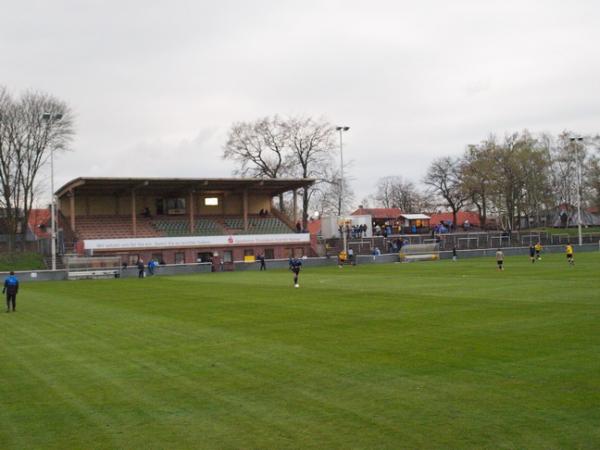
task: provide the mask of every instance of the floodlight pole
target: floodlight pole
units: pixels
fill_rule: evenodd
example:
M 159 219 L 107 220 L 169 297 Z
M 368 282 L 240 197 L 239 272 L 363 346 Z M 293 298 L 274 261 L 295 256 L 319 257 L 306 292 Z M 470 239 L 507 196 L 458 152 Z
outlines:
M 52 271 L 56 271 L 56 200 L 54 192 L 54 147 L 51 146 L 50 162 L 51 168 L 51 261 L 52 259 L 51 266 Z M 58 121 L 62 119 L 62 114 L 58 114 L 42 113 L 42 119 L 47 123 L 48 131 L 53 121 Z
M 580 247 L 583 243 L 582 232 L 581 207 L 581 163 L 579 155 L 579 144 L 583 144 L 583 137 L 573 137 L 569 139 L 575 146 L 576 153 L 577 171 L 577 199 L 578 221 L 578 240 Z
M 342 228 L 343 250 L 345 252 L 347 252 L 347 248 L 346 227 L 345 219 L 343 215 L 343 192 L 344 174 L 343 151 L 343 132 L 349 131 L 350 127 L 346 126 L 336 126 L 336 131 L 340 132 L 339 133 L 340 141 L 340 168 L 341 172 L 340 181 L 339 204 L 339 214 L 342 219 Z

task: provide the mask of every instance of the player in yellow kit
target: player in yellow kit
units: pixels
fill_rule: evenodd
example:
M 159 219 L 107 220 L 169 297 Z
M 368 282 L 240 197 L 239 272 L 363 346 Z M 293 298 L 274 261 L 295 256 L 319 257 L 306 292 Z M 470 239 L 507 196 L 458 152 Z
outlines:
M 568 263 L 572 266 L 574 265 L 574 252 L 573 247 L 569 242 L 566 247 L 566 254 Z
M 543 247 L 542 246 L 540 242 L 538 241 L 535 245 L 535 252 L 536 258 L 537 260 L 541 260 L 541 252 Z

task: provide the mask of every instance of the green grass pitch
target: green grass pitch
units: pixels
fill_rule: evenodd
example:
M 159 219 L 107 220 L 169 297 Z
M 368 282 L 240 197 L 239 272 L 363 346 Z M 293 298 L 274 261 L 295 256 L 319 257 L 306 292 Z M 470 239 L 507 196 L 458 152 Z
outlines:
M 527 256 L 506 257 L 506 271 L 497 272 L 493 258 L 421 263 L 303 269 L 299 289 L 294 289 L 290 271 L 244 272 L 154 278 L 22 284 L 16 313 L 0 315 L 0 449 L 203 449 L 256 449 L 541 448 L 600 448 L 600 253 L 576 254 L 576 267 L 569 267 L 563 255 L 545 255 L 541 261 L 531 265 Z

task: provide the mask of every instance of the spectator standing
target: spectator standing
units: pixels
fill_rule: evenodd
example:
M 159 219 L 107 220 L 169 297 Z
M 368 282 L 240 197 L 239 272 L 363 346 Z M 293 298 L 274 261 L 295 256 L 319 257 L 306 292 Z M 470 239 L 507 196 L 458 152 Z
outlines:
M 144 262 L 142 258 L 139 258 L 137 263 L 138 273 L 138 278 L 143 278 L 145 274 L 144 271 L 145 265 L 144 267 Z
M 260 271 L 266 270 L 266 267 L 265 258 L 264 254 L 260 254 L 258 257 L 258 259 L 260 263 Z
M 156 263 L 154 259 L 151 259 L 148 263 L 148 272 L 150 276 L 154 275 L 154 271 L 156 266 Z

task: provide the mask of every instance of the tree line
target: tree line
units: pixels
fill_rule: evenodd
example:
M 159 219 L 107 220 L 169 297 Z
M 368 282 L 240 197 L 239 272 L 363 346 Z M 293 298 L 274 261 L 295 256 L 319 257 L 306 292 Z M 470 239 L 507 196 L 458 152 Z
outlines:
M 4 228 L 3 233 L 7 238 L 7 245 L 9 252 L 14 249 L 19 236 L 25 237 L 30 212 L 38 195 L 40 187 L 41 168 L 45 165 L 52 152 L 66 150 L 73 136 L 73 116 L 67 104 L 50 95 L 38 92 L 27 92 L 16 99 L 5 87 L 0 86 L 0 218 Z
M 379 180 L 374 198 L 375 202 L 384 206 L 397 206 L 406 211 L 433 211 L 441 207 L 452 212 L 455 224 L 458 211 L 467 210 L 476 210 L 484 227 L 491 215 L 497 218 L 501 227 L 505 229 L 519 229 L 522 218 L 526 222 L 542 223 L 541 218 L 560 205 L 577 205 L 577 186 L 581 186 L 581 197 L 582 207 L 600 205 L 600 161 L 598 153 L 600 146 L 600 136 L 581 136 L 565 130 L 556 137 L 546 133 L 535 135 L 526 130 L 506 135 L 502 139 L 492 135 L 477 144 L 468 145 L 463 155 L 441 157 L 432 161 L 423 180 L 422 189 L 397 177 L 384 177 Z
M 600 205 L 600 136 L 585 136 L 581 139 L 574 133 L 565 131 L 556 136 L 545 133 L 535 135 L 525 130 L 505 135 L 502 139 L 491 135 L 479 143 L 467 145 L 462 155 L 441 157 L 432 161 L 424 177 L 418 184 L 399 175 L 381 176 L 376 183 L 375 192 L 361 202 L 364 206 L 395 207 L 407 212 L 431 212 L 442 209 L 452 212 L 455 224 L 458 212 L 462 210 L 477 211 L 483 227 L 492 215 L 503 229 L 516 229 L 520 227 L 521 219 L 541 223 L 541 218 L 559 205 L 576 205 L 577 185 L 581 185 L 582 206 Z M 339 141 L 334 126 L 323 119 L 299 118 L 283 118 L 275 115 L 254 121 L 235 123 L 230 130 L 222 157 L 237 162 L 237 175 L 271 178 L 300 177 L 316 179 L 316 184 L 302 192 L 302 217 L 305 225 L 310 211 L 338 215 L 351 209 L 354 200 L 347 177 L 344 181 L 343 200 L 340 193 Z M 278 201 L 281 211 L 289 207 L 282 195 Z

